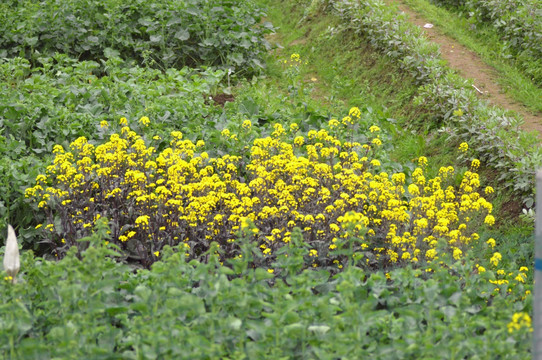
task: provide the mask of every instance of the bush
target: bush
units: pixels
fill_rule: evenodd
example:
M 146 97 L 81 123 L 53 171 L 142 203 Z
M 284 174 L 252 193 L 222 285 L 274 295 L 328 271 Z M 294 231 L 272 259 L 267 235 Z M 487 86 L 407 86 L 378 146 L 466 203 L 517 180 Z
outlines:
M 156 65 L 163 69 L 172 67 L 179 68 L 186 66 L 196 67 L 201 65 L 216 66 L 233 69 L 243 75 L 249 75 L 259 71 L 264 66 L 261 62 L 268 45 L 263 36 L 273 30 L 271 24 L 259 22 L 265 13 L 251 1 L 227 0 L 167 0 L 155 2 L 143 0 L 109 0 L 105 1 L 89 0 L 23 0 L 8 0 L 0 8 L 0 57 L 13 57 L 20 56 L 34 61 L 41 56 L 62 53 L 81 60 L 98 60 L 118 56 L 126 60 L 133 59 L 140 64 Z

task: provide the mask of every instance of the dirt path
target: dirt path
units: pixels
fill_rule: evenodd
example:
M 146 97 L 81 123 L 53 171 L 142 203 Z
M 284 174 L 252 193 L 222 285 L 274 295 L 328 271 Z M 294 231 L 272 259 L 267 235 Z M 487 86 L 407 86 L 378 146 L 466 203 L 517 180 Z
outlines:
M 424 28 L 425 24 L 430 23 L 423 16 L 417 13 L 412 10 L 400 0 L 385 0 L 391 4 L 397 4 L 400 10 L 404 12 L 410 22 L 421 28 L 426 35 L 428 39 L 440 45 L 442 58 L 446 60 L 449 67 L 455 70 L 463 77 L 472 80 L 474 84 L 483 94 L 477 93 L 480 97 L 501 108 L 512 110 L 518 113 L 523 117 L 524 121 L 522 128 L 527 131 L 537 131 L 542 138 L 542 114 L 534 115 L 523 106 L 504 93 L 504 89 L 495 81 L 498 77 L 495 69 L 484 63 L 478 55 L 453 39 L 439 32 L 438 26 L 428 29 Z

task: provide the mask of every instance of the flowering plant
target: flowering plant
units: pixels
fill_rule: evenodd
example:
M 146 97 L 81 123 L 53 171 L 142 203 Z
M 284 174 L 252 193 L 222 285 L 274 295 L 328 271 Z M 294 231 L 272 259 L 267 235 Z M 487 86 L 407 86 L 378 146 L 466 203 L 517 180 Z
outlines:
M 226 259 L 239 255 L 236 235 L 245 220 L 250 218 L 257 230 L 252 234 L 263 256 L 259 261 L 268 265 L 274 260 L 276 251 L 291 240 L 291 232 L 296 226 L 302 229 L 305 240 L 313 250 L 306 260 L 309 265 L 339 269 L 348 261 L 340 251 L 345 246 L 358 253 L 357 262 L 371 268 L 383 268 L 409 263 L 437 261 L 441 252 L 450 252 L 459 260 L 464 249 L 479 238 L 475 230 L 483 218 L 488 225 L 493 225 L 492 206 L 480 192 L 480 182 L 475 163 L 463 176 L 459 187 L 454 187 L 454 168 L 442 166 L 437 177 L 428 180 L 424 171 L 428 159 L 421 158 L 409 181 L 404 173 L 389 174 L 380 170 L 378 127 L 372 126 L 369 132 L 373 138 L 364 144 L 340 140 L 325 130 L 312 130 L 291 140 L 282 126 L 277 123 L 271 136 L 254 140 L 246 167 L 242 164 L 240 156 L 226 155 L 212 159 L 204 150 L 205 142 L 185 140 L 181 132 L 172 132 L 170 146 L 160 152 L 126 125 L 101 145 L 94 145 L 82 136 L 71 143 L 69 150 L 57 145 L 54 149 L 55 158 L 46 173 L 37 177 L 36 185 L 26 190 L 26 194 L 47 217 L 47 222 L 38 225 L 57 256 L 62 257 L 70 246 L 85 247 L 75 239 L 88 235 L 98 218 L 105 217 L 111 222 L 111 240 L 123 249 L 126 255 L 148 266 L 157 259 L 162 246 L 184 244 L 188 257 L 198 258 L 205 254 L 212 240 L 218 243 Z M 437 247 L 438 239 L 445 239 L 445 246 Z M 349 116 L 359 116 L 355 107 Z M 336 128 L 350 124 L 334 123 Z M 356 238 L 354 246 L 348 242 Z

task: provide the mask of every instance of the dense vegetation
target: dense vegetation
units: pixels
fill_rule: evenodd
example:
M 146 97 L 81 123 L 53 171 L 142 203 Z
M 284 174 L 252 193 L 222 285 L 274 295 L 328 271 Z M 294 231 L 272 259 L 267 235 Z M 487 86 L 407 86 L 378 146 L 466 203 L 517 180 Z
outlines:
M 327 270 L 303 270 L 304 258 L 310 257 L 309 247 L 303 243 L 300 230 L 294 231 L 291 241 L 272 266 L 274 272 L 252 266 L 252 261 L 261 251 L 247 239 L 240 238 L 240 259 L 222 267 L 218 254 L 220 249 L 216 243 L 212 245 L 206 262 L 186 261 L 183 248 L 166 248 L 151 270 L 141 270 L 134 274 L 130 268 L 116 261 L 115 247 L 103 244 L 109 228 L 99 221 L 89 247 L 80 260 L 72 250 L 58 263 L 33 258 L 29 251 L 24 254 L 25 283 L 14 285 L 0 281 L 1 303 L 0 355 L 13 359 L 85 358 L 104 359 L 207 359 L 212 358 L 245 359 L 263 358 L 314 359 L 359 358 L 413 359 L 432 358 L 437 354 L 441 359 L 474 358 L 528 358 L 530 320 L 524 311 L 531 298 L 523 299 L 525 287 L 521 284 L 510 293 L 506 284 L 498 286 L 491 284 L 502 277 L 489 268 L 485 272 L 472 270 L 475 264 L 471 259 L 455 263 L 451 257 L 443 256 L 440 260 L 452 264 L 448 267 L 435 266 L 434 270 L 405 268 L 373 273 L 352 265 L 331 279 Z
M 252 2 L 241 3 L 229 0 L 199 0 L 177 1 L 170 0 L 153 2 L 142 0 L 127 1 L 111 0 L 107 1 L 87 0 L 46 0 L 42 1 L 26 0 L 7 0 L 0 5 L 0 49 L 0 57 L 23 57 L 37 62 L 41 56 L 49 56 L 60 53 L 82 60 L 99 60 L 118 56 L 135 61 L 139 64 L 147 64 L 162 68 L 207 65 L 226 67 L 246 75 L 260 70 L 263 66 L 261 61 L 268 42 L 262 36 L 272 30 L 271 25 L 259 23 L 263 12 Z
M 498 226 L 504 218 L 493 204 L 505 193 L 482 175 L 489 166 L 501 170 L 501 182 L 528 201 L 532 195 L 528 164 L 515 161 L 535 141 L 521 132 L 507 133 L 515 119 L 479 103 L 440 61 L 437 51 L 378 1 L 360 3 L 286 0 L 271 4 L 281 13 L 290 8 L 294 24 L 313 15 L 339 17 L 345 25 L 328 31 L 318 40 L 335 47 L 344 32 L 370 43 L 422 92 L 419 103 L 433 123 L 426 129 L 447 127 L 449 164 L 416 153 L 414 161 L 396 161 L 398 151 L 414 157 L 393 141 L 414 136 L 367 99 L 359 97 L 351 107 L 330 97 L 316 96 L 318 82 L 305 55 L 285 51 L 266 58 L 267 71 L 244 80 L 227 69 L 247 68 L 238 75 L 253 75 L 261 60 L 267 26 L 261 26 L 262 8 L 251 1 L 129 1 L 48 1 L 4 2 L 0 7 L 6 53 L 0 64 L 0 217 L 15 226 L 22 246 L 21 271 L 14 279 L 5 272 L 0 279 L 0 355 L 12 359 L 140 358 L 233 359 L 274 358 L 328 359 L 373 358 L 530 358 L 533 250 L 524 233 L 504 233 Z M 16 27 L 12 16 L 43 21 L 34 27 Z M 73 35 L 78 26 L 90 35 L 79 42 Z M 250 37 L 250 44 L 232 40 L 232 33 Z M 247 63 L 237 62 L 240 45 Z M 495 152 L 500 145 L 509 147 L 506 154 Z M 63 32 L 65 37 L 50 36 L 49 31 Z M 49 20 L 54 26 L 37 26 Z

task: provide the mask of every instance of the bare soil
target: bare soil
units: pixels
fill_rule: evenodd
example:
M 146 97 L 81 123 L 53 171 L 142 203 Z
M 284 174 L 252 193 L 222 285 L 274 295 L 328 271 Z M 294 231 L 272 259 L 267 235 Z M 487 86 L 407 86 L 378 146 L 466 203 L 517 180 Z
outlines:
M 523 130 L 530 131 L 535 131 L 539 133 L 539 137 L 542 137 L 542 114 L 534 114 L 521 104 L 511 98 L 497 82 L 498 75 L 495 69 L 488 65 L 474 52 L 468 49 L 452 38 L 441 33 L 437 26 L 428 29 L 424 28 L 425 24 L 429 23 L 423 16 L 412 10 L 400 0 L 385 0 L 390 4 L 397 4 L 398 8 L 404 13 L 409 21 L 422 29 L 429 40 L 436 43 L 440 46 L 442 58 L 447 61 L 449 67 L 456 71 L 465 78 L 472 80 L 474 84 L 482 93 L 478 95 L 492 104 L 497 106 L 506 110 L 511 110 L 521 115 L 525 123 L 521 126 Z
M 212 100 L 215 106 L 225 107 L 224 106 L 226 102 L 231 102 L 235 101 L 235 97 L 231 94 L 219 93 L 220 94 L 210 95 L 204 95 L 205 100 L 206 99 L 205 103 L 208 104 L 210 103 L 210 100 Z

